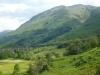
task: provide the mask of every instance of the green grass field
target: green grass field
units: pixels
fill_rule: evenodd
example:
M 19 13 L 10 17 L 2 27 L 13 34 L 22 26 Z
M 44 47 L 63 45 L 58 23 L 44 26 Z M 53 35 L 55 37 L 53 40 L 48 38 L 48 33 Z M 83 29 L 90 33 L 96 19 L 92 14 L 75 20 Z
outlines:
M 28 66 L 30 62 L 25 60 L 18 60 L 9 59 L 5 60 L 0 60 L 0 72 L 2 72 L 2 74 L 7 75 L 12 73 L 13 71 L 14 66 L 17 62 L 18 63 L 20 67 L 20 71 L 23 73 L 24 72 L 28 69 Z

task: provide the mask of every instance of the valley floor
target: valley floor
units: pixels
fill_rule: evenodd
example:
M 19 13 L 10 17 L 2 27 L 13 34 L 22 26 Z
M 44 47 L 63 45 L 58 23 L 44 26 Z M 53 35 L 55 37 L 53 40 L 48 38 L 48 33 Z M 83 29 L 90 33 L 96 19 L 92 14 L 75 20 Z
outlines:
M 39 74 L 40 75 L 95 75 L 96 66 L 100 61 L 100 48 L 95 48 L 93 49 L 83 53 L 77 54 L 79 55 L 68 56 L 57 58 L 52 62 L 52 66 L 50 66 L 49 70 Z M 3 75 L 11 75 L 12 72 L 15 64 L 18 63 L 20 67 L 20 72 L 23 73 L 26 71 L 27 71 L 28 67 L 30 63 L 30 61 L 22 60 L 6 59 L 8 60 L 0 60 L 0 73 L 1 71 Z
M 3 74 L 0 74 L 0 75 L 4 74 L 5 75 L 11 75 L 13 71 L 14 67 L 15 64 L 18 63 L 20 67 L 20 71 L 23 73 L 24 72 L 28 69 L 28 66 L 30 62 L 25 60 L 17 60 L 11 59 L 7 59 L 5 60 L 0 60 L 0 72 Z

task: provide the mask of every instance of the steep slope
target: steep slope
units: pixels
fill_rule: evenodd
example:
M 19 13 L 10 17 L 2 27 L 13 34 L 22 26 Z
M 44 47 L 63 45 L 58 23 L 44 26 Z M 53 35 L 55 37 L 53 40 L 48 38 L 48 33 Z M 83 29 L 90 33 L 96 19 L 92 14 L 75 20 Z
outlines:
M 51 9 L 39 14 L 40 15 L 37 15 L 32 18 L 27 22 L 22 25 L 20 25 L 22 26 L 18 28 L 15 32 L 19 34 L 19 32 L 22 33 L 23 32 L 32 30 L 33 32 L 33 30 L 46 29 L 53 29 L 57 28 L 61 26 L 65 23 L 75 20 L 77 20 L 82 23 L 86 21 L 90 15 L 91 12 L 94 8 L 91 6 L 77 5 L 75 5 L 73 6 L 68 7 L 64 6 L 58 6 L 54 8 Z M 74 27 L 76 27 L 75 25 Z
M 41 44 L 52 42 L 52 41 L 57 42 L 61 40 L 62 42 L 68 39 L 76 38 L 80 37 L 84 37 L 89 34 L 90 34 L 89 36 L 93 35 L 94 34 L 99 34 L 100 24 L 99 20 L 100 20 L 99 8 L 97 7 L 91 6 L 79 5 L 76 5 L 72 6 L 68 6 L 70 7 L 62 6 L 58 6 L 56 7 L 39 14 L 40 15 L 37 15 L 32 18 L 27 22 L 22 25 L 17 30 L 10 33 L 4 37 L 2 38 L 1 36 L 0 41 L 0 43 L 1 47 L 5 48 L 6 47 L 28 47 L 32 46 L 31 47 Z
M 69 33 L 65 33 L 64 35 L 60 36 L 55 39 L 53 39 L 53 41 L 57 41 L 56 40 L 60 42 L 63 41 L 67 40 L 65 39 L 63 39 L 67 37 L 67 39 L 73 38 L 71 39 L 79 37 L 80 38 L 84 37 L 82 38 L 88 37 L 92 35 L 92 36 L 95 35 L 100 35 L 100 8 L 99 7 L 95 9 L 91 11 L 91 14 L 89 18 L 84 22 L 82 27 L 73 31 L 72 31 Z

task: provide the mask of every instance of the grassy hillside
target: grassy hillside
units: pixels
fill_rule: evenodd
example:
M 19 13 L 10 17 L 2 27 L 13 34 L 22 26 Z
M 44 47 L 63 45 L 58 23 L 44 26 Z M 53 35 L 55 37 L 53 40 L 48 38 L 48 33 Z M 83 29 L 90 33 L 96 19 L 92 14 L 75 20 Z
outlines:
M 46 53 L 50 52 L 50 53 L 54 52 L 52 53 L 56 53 L 58 54 L 56 58 L 53 54 L 52 58 L 53 56 L 52 66 L 49 66 L 49 70 L 47 71 L 45 71 L 41 73 L 38 74 L 41 75 L 67 75 L 65 74 L 70 75 L 95 75 L 96 69 L 96 65 L 99 64 L 100 60 L 100 48 L 98 47 L 88 50 L 86 52 L 75 55 L 67 56 L 63 56 L 63 51 L 64 53 L 65 49 L 66 48 L 58 49 L 54 47 L 52 49 L 49 45 L 49 47 L 41 47 L 39 51 L 36 50 L 38 49 L 34 50 L 37 51 L 35 55 L 32 56 L 39 56 L 43 57 L 45 54 Z M 31 63 L 35 61 L 35 60 L 28 61 L 22 60 L 15 60 L 9 59 L 7 60 L 0 60 L 0 72 L 2 72 L 2 75 L 11 75 L 12 71 L 13 73 L 13 68 L 16 63 L 18 63 L 20 67 L 20 73 L 24 73 L 28 70 L 29 63 L 31 62 Z M 24 74 L 20 74 L 22 75 Z
M 51 41 L 55 41 L 53 42 L 58 41 L 60 41 L 58 42 L 65 41 L 67 39 L 73 39 L 79 37 L 77 38 L 82 38 L 91 37 L 89 36 L 100 34 L 99 31 L 100 33 L 100 21 L 99 23 L 100 17 L 100 13 L 99 15 L 100 11 L 100 8 L 96 8 L 96 9 L 91 11 L 91 15 L 90 16 L 83 24 L 83 26 L 78 29 L 70 31 L 70 32 L 63 34 L 63 35 L 56 38 Z
M 61 58 L 56 59 L 53 63 L 53 67 L 49 69 L 51 70 L 50 71 L 42 73 L 41 75 L 67 75 L 65 74 L 70 75 L 95 75 L 96 70 L 96 66 L 100 61 L 100 48 L 94 48 L 94 49 L 87 51 L 87 52 L 72 56 L 69 56 Z

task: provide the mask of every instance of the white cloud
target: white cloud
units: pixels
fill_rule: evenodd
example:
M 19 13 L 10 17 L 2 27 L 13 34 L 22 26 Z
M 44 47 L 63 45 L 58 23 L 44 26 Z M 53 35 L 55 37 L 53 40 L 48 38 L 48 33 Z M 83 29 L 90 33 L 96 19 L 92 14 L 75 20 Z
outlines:
M 28 5 L 22 4 L 1 4 L 0 7 L 0 11 L 4 11 L 11 12 L 13 13 L 18 11 L 22 11 L 29 8 Z
M 64 5 L 68 6 L 76 4 L 88 4 L 88 2 L 92 1 L 90 0 L 29 0 L 29 2 L 38 4 L 39 5 L 40 3 L 40 6 L 44 4 L 45 5 L 56 5 L 54 6 L 59 5 Z
M 23 15 L 23 17 L 20 17 L 19 14 L 17 15 L 18 11 L 20 14 L 24 14 L 23 12 L 25 12 L 25 10 L 27 10 L 29 8 L 29 6 L 25 4 L 23 4 L 21 3 L 21 4 L 8 4 L 8 3 L 5 3 L 5 4 L 0 4 L 0 32 L 4 30 L 10 30 L 10 29 L 13 30 L 19 27 L 21 24 L 27 20 L 25 18 L 26 15 L 25 16 Z M 15 14 L 14 16 L 13 14 Z M 22 13 L 21 12 L 22 12 Z M 18 16 L 18 17 L 17 17 Z
M 0 17 L 0 31 L 12 29 L 10 30 L 13 30 L 19 27 L 21 23 L 22 24 L 24 21 L 21 22 L 19 18 L 10 18 L 9 16 L 7 17 Z
M 100 6 L 100 0 L 90 0 L 90 4 L 96 6 Z

